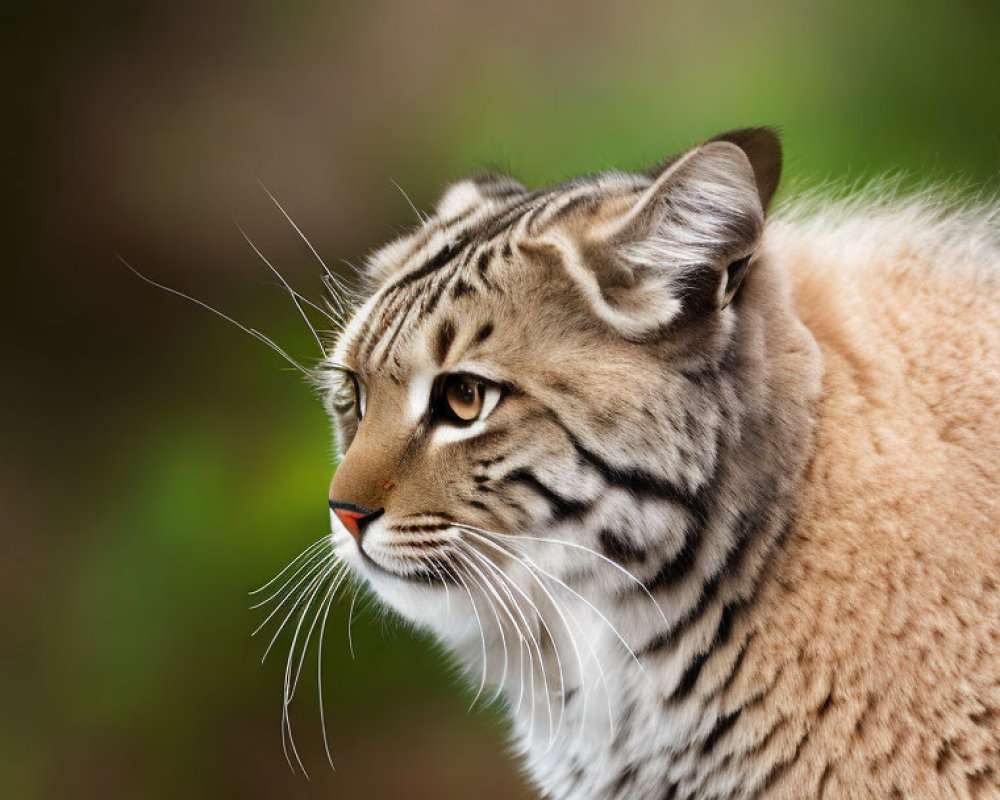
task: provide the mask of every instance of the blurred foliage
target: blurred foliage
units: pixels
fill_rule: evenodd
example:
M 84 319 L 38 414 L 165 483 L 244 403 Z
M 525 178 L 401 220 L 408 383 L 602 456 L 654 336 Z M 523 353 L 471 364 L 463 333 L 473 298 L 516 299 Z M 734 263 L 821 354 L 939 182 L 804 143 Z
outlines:
M 282 646 L 260 667 L 267 640 L 248 636 L 261 619 L 246 595 L 327 528 L 326 489 L 332 464 L 329 428 L 309 390 L 268 351 L 197 309 L 141 284 L 121 268 L 113 254 L 260 327 L 298 355 L 312 340 L 231 225 L 235 217 L 294 284 L 315 297 L 320 273 L 309 252 L 254 184 L 260 174 L 331 263 L 358 258 L 413 219 L 390 177 L 426 208 L 447 180 L 479 166 L 501 166 L 531 185 L 613 166 L 638 169 L 725 128 L 774 123 L 787 141 L 786 188 L 905 170 L 917 182 L 944 178 L 995 191 L 1000 153 L 998 5 L 984 2 L 583 3 L 340 3 L 8 3 L 3 10 L 2 84 L 11 123 L 4 127 L 6 309 L 1 324 L 6 378 L 0 404 L 6 440 L 0 464 L 0 506 L 4 511 L 0 639 L 0 797 L 500 797 L 527 796 L 496 713 L 466 714 L 471 696 L 433 643 L 371 608 L 354 620 L 355 661 L 347 651 L 347 603 L 331 614 L 322 670 L 336 774 L 324 766 L 311 658 L 292 716 L 312 782 L 287 770 L 279 739 Z

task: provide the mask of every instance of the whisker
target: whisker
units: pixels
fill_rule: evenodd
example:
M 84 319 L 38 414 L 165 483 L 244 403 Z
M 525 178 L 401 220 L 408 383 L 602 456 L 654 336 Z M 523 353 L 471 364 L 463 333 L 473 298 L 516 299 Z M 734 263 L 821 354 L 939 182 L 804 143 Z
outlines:
M 278 209 L 303 241 L 324 270 L 329 272 L 327 265 L 303 232 L 261 180 L 257 178 L 258 184 L 272 202 Z
M 298 598 L 291 606 L 288 613 L 275 632 L 266 649 L 262 658 L 262 664 L 270 652 L 285 626 L 293 615 L 306 595 L 315 585 L 319 581 L 324 577 L 324 571 L 332 562 L 336 567 L 336 560 L 331 557 L 317 565 L 316 569 L 320 570 L 311 578 L 305 589 L 298 593 Z M 258 632 L 277 611 L 280 607 L 280 603 L 271 613 L 258 629 L 254 631 L 254 635 Z M 282 601 L 282 605 L 288 598 Z M 303 577 L 303 582 L 307 579 Z
M 118 259 L 123 265 L 139 278 L 148 284 L 189 301 L 218 316 L 269 347 L 305 376 L 310 377 L 312 372 L 289 355 L 271 339 L 262 333 L 239 322 L 228 315 L 206 303 L 190 295 L 146 277 L 119 255 Z
M 551 643 L 559 673 L 559 688 L 561 705 L 558 724 L 550 739 L 550 748 L 558 735 L 561 729 L 565 713 L 565 676 L 561 657 L 556 639 L 537 605 L 500 567 L 482 553 L 470 548 L 472 554 L 497 575 L 499 579 L 498 583 L 508 596 L 524 623 L 525 629 L 530 631 L 527 621 L 525 617 L 508 586 L 514 588 L 525 600 L 534 612 L 536 617 L 548 636 Z
M 501 678 L 490 703 L 497 701 L 502 693 L 508 673 L 509 659 L 506 637 L 503 624 L 494 604 L 486 597 L 496 620 L 501 639 L 504 655 L 504 660 Z M 482 572 L 471 561 L 467 561 L 467 565 L 478 573 L 481 578 L 480 584 L 494 595 L 501 609 L 511 621 L 516 631 L 516 623 L 497 592 Z
M 625 575 L 631 581 L 642 589 L 659 613 L 665 624 L 669 624 L 668 619 L 657 601 L 648 588 L 638 577 L 618 563 L 593 549 L 577 543 L 563 540 L 541 537 L 536 537 L 525 535 L 512 535 L 493 532 L 495 536 L 508 539 L 518 539 L 557 544 L 578 549 L 593 555 Z
M 352 625 L 356 602 L 360 591 L 360 587 L 355 585 L 350 605 L 347 628 L 347 635 L 349 647 L 349 650 L 352 660 L 356 660 L 352 634 Z
M 545 616 L 531 598 L 494 563 L 494 568 L 506 577 L 509 584 L 524 597 L 534 610 L 552 643 L 560 673 L 560 684 L 561 706 L 559 726 L 550 743 L 549 747 L 553 746 L 555 738 L 561 729 L 565 711 L 565 703 L 566 697 L 563 665 L 556 638 L 546 622 Z M 563 611 L 562 606 L 528 566 L 523 564 L 527 570 L 529 575 L 540 588 L 555 610 L 567 633 L 576 659 L 582 683 L 585 675 L 583 659 L 577 644 L 573 630 Z M 567 609 L 573 619 L 577 629 L 581 632 L 597 665 L 602 682 L 607 687 L 603 669 L 597 654 L 575 616 Z M 503 547 L 487 541 L 487 544 L 518 562 L 518 558 Z M 585 684 L 581 683 L 584 689 L 582 693 L 583 711 L 580 718 L 585 720 L 588 694 Z M 580 734 L 583 731 L 581 722 Z
M 360 296 L 355 293 L 332 272 L 308 238 L 270 191 L 258 177 L 258 183 L 267 196 L 289 223 L 305 244 L 320 265 L 324 273 L 324 282 L 329 292 L 329 299 L 336 305 L 332 310 L 341 321 L 347 316 L 347 305 L 342 299 L 346 297 L 356 300 L 361 300 Z
M 599 616 L 626 649 L 641 671 L 646 672 L 644 667 L 629 644 L 605 615 L 588 600 L 569 586 L 563 581 L 539 566 L 522 551 L 524 558 L 542 575 L 553 581 L 574 595 Z M 465 529 L 469 526 L 457 524 L 455 526 Z
M 553 733 L 552 704 L 550 693 L 548 676 L 545 669 L 545 661 L 541 647 L 535 634 L 516 601 L 514 606 L 524 623 L 524 631 L 528 638 L 528 642 L 534 645 L 534 654 L 529 646 L 527 650 L 529 658 L 533 659 L 537 656 L 538 666 L 542 676 L 542 685 L 545 691 L 545 703 L 549 725 L 549 741 L 551 745 Z M 535 702 L 534 681 L 534 666 L 531 665 L 532 690 L 531 695 L 532 715 L 534 715 Z M 491 563 L 481 554 L 476 552 L 473 548 L 469 547 L 470 552 L 486 563 Z M 533 719 L 529 732 L 529 739 L 534 735 Z
M 333 603 L 334 595 L 329 593 L 326 600 L 324 613 L 320 629 L 317 654 L 317 686 L 322 736 L 326 760 L 333 771 L 335 768 L 330 751 L 325 719 L 325 709 L 323 697 L 322 674 L 322 660 L 323 646 L 327 625 L 328 616 Z M 356 590 L 351 603 L 351 613 L 353 613 L 354 604 L 357 594 Z M 350 617 L 348 627 L 348 637 L 350 643 Z M 353 659 L 353 645 L 351 651 Z
M 309 780 L 309 776 L 296 746 L 291 725 L 289 709 L 291 701 L 290 681 L 291 667 L 301 629 L 310 607 L 327 577 L 331 574 L 325 570 L 317 576 L 304 593 L 306 601 L 299 615 L 290 646 L 286 664 L 284 680 L 282 720 L 289 744 L 303 774 Z
M 553 648 L 556 655 L 557 663 L 559 665 L 560 673 L 560 685 L 561 685 L 564 698 L 564 684 L 562 676 L 562 666 L 561 659 L 559 656 L 555 638 L 548 626 L 544 618 L 537 606 L 517 585 L 517 584 L 504 574 L 502 570 L 481 554 L 477 553 L 473 550 L 472 552 L 477 555 L 483 562 L 491 567 L 499 574 L 506 579 L 509 584 L 515 588 L 525 599 L 534 610 L 540 622 L 546 631 L 553 644 Z M 519 605 L 515 601 L 514 607 L 525 621 L 525 630 L 530 638 L 531 642 L 535 644 L 535 649 L 538 655 L 540 667 L 544 670 L 544 663 L 538 643 L 531 631 L 529 626 L 520 609 Z M 550 729 L 550 747 L 554 740 L 552 737 L 554 737 L 551 716 L 551 705 L 548 706 L 549 711 Z M 527 650 L 529 657 L 533 657 L 530 644 L 521 637 Z M 518 710 L 519 712 L 521 700 L 523 696 L 523 685 L 522 685 L 518 703 Z M 558 613 L 561 613 L 554 599 L 549 595 L 551 601 L 556 608 Z M 533 666 L 529 665 L 531 668 L 531 679 L 533 682 Z M 545 677 L 544 682 L 547 690 L 548 685 L 547 677 Z M 572 641 L 575 649 L 575 641 L 573 640 L 571 631 L 570 630 L 571 640 Z M 547 703 L 550 703 L 550 699 L 547 692 Z M 539 584 L 546 593 L 548 594 L 543 585 Z M 580 662 L 581 674 L 582 672 L 582 659 Z M 532 701 L 532 706 L 534 706 L 534 699 Z M 522 677 L 523 675 L 523 664 L 522 666 Z M 577 651 L 578 659 L 579 657 L 579 652 Z M 532 691 L 532 697 L 534 698 L 534 695 Z M 503 548 L 498 549 L 503 550 Z
M 331 598 L 335 598 L 347 575 L 347 570 L 343 569 L 338 573 L 327 573 L 331 576 L 324 594 L 324 598 L 319 607 L 307 632 L 293 682 L 289 694 L 289 703 L 295 695 L 313 632 L 319 620 L 321 611 L 327 595 Z
M 529 656 L 527 661 L 528 671 L 528 682 L 530 693 L 530 705 L 531 713 L 529 719 L 528 741 L 534 740 L 534 734 L 536 714 L 536 701 L 534 659 L 530 646 L 526 647 Z
M 329 333 L 338 333 L 342 326 L 342 320 L 335 316 L 331 309 L 325 309 L 309 299 L 295 289 L 279 283 L 273 285 L 279 285 L 287 291 L 291 295 L 299 301 L 310 307 L 323 316 L 329 322 L 337 328 Z
M 491 531 L 467 525 L 458 524 L 454 526 L 463 530 L 524 566 L 528 573 L 550 601 L 555 609 L 568 633 L 576 655 L 582 682 L 585 674 L 586 675 L 581 655 L 571 628 L 560 604 L 536 574 L 539 568 L 532 562 L 521 557 L 489 538 Z M 610 697 L 610 690 L 602 663 L 588 635 L 571 609 L 567 608 L 567 612 L 582 636 L 598 670 L 600 682 L 605 686 L 608 714 L 613 737 L 614 728 L 613 713 Z M 581 716 L 581 720 L 586 717 L 586 707 L 588 694 L 585 683 L 581 683 L 584 688 L 583 696 L 584 712 Z M 577 742 L 581 739 L 584 731 L 582 721 L 577 736 Z
M 316 564 L 317 560 L 323 557 L 323 548 L 321 547 L 313 551 L 295 570 L 282 585 L 266 598 L 255 603 L 250 606 L 251 609 L 256 609 L 266 605 L 282 594 L 286 587 L 296 579 L 300 575 L 302 571 Z
M 500 579 L 498 583 L 510 600 L 522 621 L 526 631 L 534 643 L 541 659 L 539 643 L 532 633 L 526 618 L 520 607 L 507 585 L 508 583 L 520 590 L 506 574 L 482 554 L 476 553 L 482 562 L 492 568 Z M 534 602 L 525 595 L 526 601 L 535 612 L 535 616 L 552 639 L 547 623 Z M 560 656 L 553 640 L 553 647 L 560 673 L 560 686 L 563 686 L 564 682 Z M 550 717 L 550 745 L 554 740 L 562 721 L 561 717 L 554 733 L 551 727 L 551 715 Z M 525 637 L 519 634 L 519 638 L 526 647 Z M 545 678 L 546 691 L 548 695 L 548 682 Z
M 444 589 L 446 597 L 446 616 L 450 617 L 451 609 L 450 592 L 448 582 L 442 569 L 435 559 L 431 558 L 426 560 L 425 562 L 429 570 L 432 570 L 438 577 L 438 581 Z
M 270 580 L 258 588 L 249 592 L 251 596 L 259 593 L 266 589 L 280 578 L 284 574 L 300 559 L 315 548 L 317 548 L 329 540 L 329 534 L 323 534 L 325 535 L 306 548 L 298 555 L 289 562 L 289 564 Z
M 324 555 L 317 553 L 299 568 L 279 590 L 266 601 L 252 605 L 251 609 L 259 607 L 282 593 L 282 597 L 260 625 L 251 633 L 251 637 L 256 636 L 270 620 L 290 598 L 294 596 L 299 587 L 319 570 L 321 570 L 325 562 L 336 560 L 337 556 L 333 553 L 328 553 Z M 294 586 L 289 589 L 285 590 L 286 586 L 294 580 L 298 579 Z
M 486 683 L 486 675 L 487 653 L 485 632 L 478 611 L 476 603 L 470 588 L 462 575 L 460 570 L 456 570 L 456 575 L 463 585 L 469 597 L 481 636 L 482 650 L 482 676 L 480 684 L 471 704 L 469 710 L 471 711 L 481 695 Z
M 298 294 L 292 288 L 283 276 L 262 253 L 242 228 L 237 224 L 236 226 L 243 237 L 256 254 L 266 265 L 288 291 L 295 306 L 316 342 L 320 350 L 321 354 L 325 354 L 326 350 L 319 336 L 308 317 L 298 299 Z
M 409 205 L 420 222 L 423 224 L 427 223 L 428 218 L 418 210 L 414 203 L 405 191 L 395 180 L 389 181 L 397 188 Z
M 345 259 L 340 259 L 340 262 L 349 268 L 353 273 L 356 279 L 360 281 L 364 279 L 364 271 L 351 262 Z
M 524 622 L 525 632 L 534 646 L 534 650 L 542 677 L 542 682 L 545 690 L 549 727 L 549 735 L 551 744 L 554 727 L 552 715 L 550 694 L 549 691 L 549 682 L 545 665 L 539 642 L 523 614 L 517 603 L 513 604 Z M 482 554 L 477 553 L 474 549 L 466 545 L 472 555 L 479 556 L 480 559 L 489 563 Z M 512 624 L 516 625 L 515 620 L 511 617 Z M 507 615 L 510 616 L 509 610 Z

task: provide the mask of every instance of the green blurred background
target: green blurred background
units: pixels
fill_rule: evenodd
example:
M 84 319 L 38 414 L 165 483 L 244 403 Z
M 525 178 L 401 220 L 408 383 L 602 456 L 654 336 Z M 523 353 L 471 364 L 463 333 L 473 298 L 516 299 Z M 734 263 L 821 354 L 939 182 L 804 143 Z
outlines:
M 283 652 L 259 665 L 266 641 L 248 636 L 262 616 L 249 610 L 248 593 L 327 528 L 326 492 L 332 466 L 329 426 L 307 387 L 268 350 L 197 308 L 139 282 L 115 260 L 119 253 L 149 275 L 195 295 L 266 331 L 297 356 L 313 358 L 310 335 L 233 225 L 237 221 L 295 285 L 312 298 L 320 293 L 318 264 L 254 182 L 263 179 L 331 264 L 355 259 L 414 220 L 393 179 L 426 208 L 448 180 L 480 166 L 506 166 L 531 186 L 610 166 L 638 168 L 726 128 L 765 123 L 781 127 L 788 151 L 784 194 L 831 178 L 855 180 L 898 169 L 918 177 L 957 178 L 975 190 L 996 190 L 1000 156 L 1000 7 L 997 3 L 841 2 L 616 3 L 433 0 L 425 3 L 98 2 L 5 3 L 2 11 L 4 228 L 0 482 L 0 798 L 185 797 L 529 798 L 496 713 L 466 713 L 471 696 L 432 643 L 369 610 L 354 622 L 355 661 L 347 651 L 345 603 L 331 614 L 323 670 L 334 773 L 323 762 L 314 667 L 308 666 L 292 718 L 312 781 L 291 774 L 281 752 L 279 728 Z

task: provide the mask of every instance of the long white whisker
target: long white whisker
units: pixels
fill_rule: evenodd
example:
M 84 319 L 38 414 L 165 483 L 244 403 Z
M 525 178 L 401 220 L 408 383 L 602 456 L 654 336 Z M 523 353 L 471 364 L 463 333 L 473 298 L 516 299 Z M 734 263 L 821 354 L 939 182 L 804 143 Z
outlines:
M 559 578 L 538 565 L 528 556 L 522 552 L 522 554 L 540 574 L 550 579 L 574 595 L 590 608 L 608 627 L 625 648 L 642 672 L 646 670 L 632 648 L 616 628 L 599 609 L 588 600 L 569 586 Z M 465 526 L 455 525 L 464 529 Z
M 459 528 L 524 566 L 528 573 L 535 581 L 552 604 L 566 629 L 575 652 L 582 681 L 585 671 L 581 655 L 571 628 L 562 610 L 562 606 L 544 584 L 536 573 L 539 569 L 536 565 L 489 538 L 490 531 L 472 526 L 455 524 Z M 570 615 L 577 629 L 581 634 L 598 670 L 599 680 L 605 687 L 609 721 L 612 731 L 612 737 L 614 732 L 613 713 L 610 697 L 610 689 L 602 663 L 589 637 L 571 609 L 567 608 L 566 612 Z M 581 716 L 581 724 L 576 741 L 581 739 L 583 732 L 582 720 L 586 717 L 586 707 L 588 694 L 585 683 L 582 682 L 584 710 Z
M 324 281 L 331 293 L 331 297 L 337 304 L 341 311 L 348 307 L 348 300 L 357 303 L 364 299 L 362 294 L 352 289 L 347 282 L 324 265 Z M 362 278 L 361 272 L 349 262 L 343 260 L 341 261 L 355 273 L 356 280 Z
M 334 553 L 329 553 L 313 558 L 307 562 L 290 578 L 288 582 L 298 579 L 294 586 L 284 592 L 283 596 L 267 616 L 251 634 L 251 637 L 256 636 L 291 597 L 293 597 L 302 584 L 308 580 L 319 570 L 321 570 L 324 564 L 337 558 Z M 264 603 L 259 603 L 251 608 L 258 607 Z M 272 598 L 283 591 L 279 590 Z
M 509 663 L 509 657 L 503 623 L 495 605 L 487 593 L 486 597 L 488 605 L 496 620 L 504 654 L 504 660 L 501 678 L 490 702 L 496 702 L 499 698 L 505 685 Z M 510 613 L 506 608 L 499 595 L 483 573 L 472 562 L 467 560 L 467 566 L 478 574 L 482 580 L 476 582 L 488 592 L 492 593 L 507 616 L 510 617 Z M 469 577 L 476 581 L 476 576 L 470 575 Z M 510 622 L 514 622 L 513 617 Z
M 307 632 L 298 665 L 295 672 L 295 676 L 291 687 L 289 700 L 295 695 L 313 632 L 319 620 L 324 603 L 322 601 Z M 332 577 L 330 581 L 327 585 L 326 593 L 331 598 L 335 598 L 339 590 L 344 583 L 348 573 L 347 569 L 342 569 L 336 577 Z M 331 571 L 331 576 L 335 574 Z
M 287 740 L 285 729 L 285 710 L 283 705 L 280 723 L 281 742 L 284 755 L 288 765 L 293 774 L 297 772 L 288 749 Z
M 531 650 L 521 629 L 515 622 L 513 632 L 517 634 L 519 646 L 518 653 L 519 675 L 519 680 L 520 688 L 517 703 L 514 712 L 515 717 L 519 714 L 524 695 L 524 660 L 523 656 L 526 650 L 530 659 L 531 656 Z M 461 551 L 455 553 L 460 558 L 467 558 Z M 525 631 L 531 630 L 525 621 Z M 515 608 L 520 612 L 515 602 Z
M 536 684 L 534 668 L 535 659 L 530 646 L 527 647 L 528 659 L 528 677 L 530 693 L 530 708 L 531 712 L 529 720 L 528 740 L 533 742 L 536 716 Z
M 485 630 L 483 627 L 474 597 L 470 588 L 461 573 L 461 571 L 456 569 L 455 574 L 462 583 L 469 597 L 481 636 L 482 650 L 482 678 L 478 689 L 470 706 L 470 712 L 474 707 L 485 687 L 486 679 L 487 652 Z
M 301 229 L 258 177 L 258 184 L 304 242 L 323 270 L 327 279 L 326 283 L 336 307 L 336 312 L 341 319 L 345 316 L 345 306 L 342 301 L 342 296 L 357 299 L 357 295 L 348 288 L 330 269 Z
M 347 628 L 347 635 L 349 647 L 349 650 L 352 660 L 356 660 L 352 634 L 352 625 L 356 602 L 360 591 L 361 591 L 360 586 L 355 585 L 350 605 Z
M 325 348 L 319 336 L 308 317 L 298 299 L 298 293 L 294 291 L 283 276 L 271 263 L 263 254 L 242 228 L 237 224 L 236 226 L 245 240 L 253 250 L 279 280 L 283 286 L 287 289 L 294 304 L 316 342 L 320 350 L 321 354 L 325 354 Z
M 524 559 L 505 547 L 483 535 L 491 532 L 465 525 L 458 525 L 465 531 L 499 552 L 516 561 L 526 568 L 528 573 L 540 588 L 555 609 L 570 636 L 570 641 L 574 648 L 578 667 L 582 677 L 584 670 L 584 662 L 568 622 L 563 614 L 561 605 L 535 574 L 533 565 L 526 563 Z M 517 585 L 513 580 L 510 584 L 517 589 L 528 602 L 532 602 Z M 536 608 L 536 612 L 544 623 L 544 617 Z M 550 639 L 555 640 L 554 634 L 548 630 Z M 583 630 L 577 622 L 577 629 Z
M 509 619 L 515 633 L 520 637 L 517 621 L 512 614 L 500 594 L 486 575 L 472 561 L 467 559 L 467 563 L 470 568 L 475 570 L 482 580 L 483 586 L 492 593 L 505 616 Z M 494 608 L 493 613 L 497 620 L 497 626 L 500 631 L 500 638 L 503 645 L 503 672 L 496 690 L 493 695 L 494 702 L 499 698 L 507 683 L 507 674 L 510 658 L 507 645 L 507 638 L 504 634 L 503 625 Z M 465 548 L 466 555 L 478 555 L 475 551 L 459 539 L 456 544 Z
M 297 749 L 291 726 L 289 709 L 291 701 L 290 681 L 291 669 L 298 640 L 304 621 L 308 614 L 309 608 L 330 572 L 325 570 L 315 578 L 305 593 L 306 601 L 299 615 L 290 646 L 285 668 L 283 698 L 283 712 L 282 717 L 289 744 L 303 774 L 308 780 L 309 776 Z
M 391 180 L 391 182 L 399 191 L 405 199 L 414 213 L 423 225 L 427 222 L 427 217 L 420 212 L 406 192 L 395 180 Z
M 187 300 L 218 316 L 269 347 L 304 375 L 309 376 L 313 373 L 290 356 L 272 340 L 262 333 L 239 322 L 228 315 L 206 303 L 192 296 L 173 288 L 157 282 L 143 275 L 122 257 L 118 256 L 119 261 L 139 278 L 145 282 L 157 288 Z
M 545 694 L 549 727 L 549 740 L 551 746 L 555 729 L 551 706 L 551 699 L 549 683 L 543 655 L 541 651 L 540 644 L 518 604 L 515 601 L 514 606 L 524 624 L 525 631 L 534 647 L 538 662 Z M 492 567 L 502 575 L 501 571 L 480 553 L 466 544 L 469 551 L 483 562 Z M 544 624 L 540 614 L 538 614 L 539 621 Z M 516 625 L 516 621 L 512 619 L 512 623 Z M 539 610 L 535 606 L 536 614 Z
M 298 598 L 291 606 L 288 613 L 278 627 L 268 645 L 262 657 L 262 664 L 267 657 L 284 628 L 309 591 L 324 577 L 326 568 L 332 563 L 335 567 L 338 563 L 334 557 L 330 557 L 316 565 L 312 572 L 313 576 L 310 581 L 302 591 L 298 593 Z M 268 617 L 254 633 L 255 635 L 278 610 L 288 597 L 271 612 Z M 308 580 L 308 575 L 301 580 Z
M 325 535 L 306 548 L 294 558 L 276 575 L 270 580 L 258 588 L 249 592 L 250 595 L 255 595 L 265 590 L 279 579 L 297 562 L 309 553 L 329 540 L 329 533 Z
M 425 562 L 428 569 L 432 570 L 437 576 L 440 584 L 444 589 L 446 597 L 446 617 L 450 618 L 451 611 L 450 592 L 447 580 L 444 573 L 439 565 L 432 558 Z
M 577 543 L 551 538 L 503 534 L 494 532 L 494 534 L 502 538 L 527 540 L 541 542 L 559 544 L 584 551 L 596 557 L 625 575 L 634 583 L 639 586 L 653 604 L 663 619 L 664 623 L 670 624 L 658 602 L 643 582 L 631 572 L 616 562 L 593 549 Z
M 323 645 L 326 631 L 329 612 L 334 599 L 334 594 L 330 593 L 327 597 L 320 629 L 317 654 L 317 686 L 323 744 L 326 758 L 331 769 L 335 769 L 330 750 L 325 720 L 325 710 L 323 697 L 322 676 L 322 661 Z M 354 604 L 352 599 L 352 610 Z
M 293 288 L 283 285 L 286 290 L 291 295 L 299 301 L 312 308 L 320 314 L 329 322 L 335 326 L 335 332 L 342 328 L 342 320 L 333 314 L 330 309 L 325 309 L 302 294 Z
M 561 728 L 565 712 L 565 680 L 563 664 L 556 639 L 536 603 L 496 564 L 482 553 L 470 548 L 471 552 L 488 568 L 492 570 L 499 578 L 498 583 L 510 599 L 522 620 L 526 630 L 530 632 L 528 622 L 511 592 L 509 587 L 513 587 L 527 602 L 547 634 L 553 650 L 559 673 L 559 687 L 561 704 L 558 724 L 550 739 L 550 748 Z
M 281 595 L 288 585 L 292 583 L 303 571 L 314 565 L 320 559 L 329 553 L 324 554 L 322 546 L 313 551 L 308 558 L 304 559 L 279 588 L 266 598 L 255 603 L 250 606 L 251 609 L 255 609 L 265 606 Z
M 258 183 L 261 188 L 286 219 L 303 241 L 324 270 L 328 270 L 327 266 L 322 258 L 302 231 L 262 181 L 258 178 Z
M 530 645 L 525 637 L 519 630 L 518 634 L 519 648 L 518 655 L 519 677 L 519 689 L 518 698 L 514 712 L 515 717 L 519 716 L 526 693 L 526 684 L 525 675 L 527 664 L 527 659 L 531 659 L 531 654 Z

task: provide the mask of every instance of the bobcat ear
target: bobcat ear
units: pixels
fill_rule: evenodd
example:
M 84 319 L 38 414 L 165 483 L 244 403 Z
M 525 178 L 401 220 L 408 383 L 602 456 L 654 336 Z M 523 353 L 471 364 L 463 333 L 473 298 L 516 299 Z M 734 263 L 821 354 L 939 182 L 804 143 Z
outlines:
M 762 206 L 766 212 L 779 183 L 782 169 L 782 149 L 780 139 L 775 130 L 767 127 L 758 127 L 733 130 L 714 137 L 711 141 L 721 141 L 733 143 L 744 151 L 753 169 Z
M 526 192 L 525 187 L 514 179 L 497 173 L 480 172 L 450 186 L 444 191 L 435 208 L 435 216 L 444 219 L 454 218 L 470 211 L 492 199 L 502 199 Z
M 643 191 L 610 199 L 599 214 L 601 222 L 590 226 L 580 250 L 582 263 L 569 267 L 586 292 L 596 313 L 629 338 L 640 340 L 655 337 L 683 317 L 710 313 L 726 306 L 733 299 L 750 266 L 764 227 L 764 209 L 776 186 L 781 153 L 774 134 L 738 131 L 701 144 L 667 163 Z

